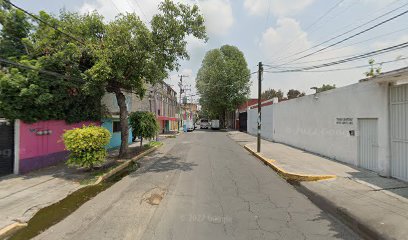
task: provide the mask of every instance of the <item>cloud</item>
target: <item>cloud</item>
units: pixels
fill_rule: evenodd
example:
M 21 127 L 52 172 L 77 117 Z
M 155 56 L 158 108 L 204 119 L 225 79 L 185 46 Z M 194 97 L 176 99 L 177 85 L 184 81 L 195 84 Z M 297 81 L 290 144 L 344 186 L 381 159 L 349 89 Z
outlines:
M 293 41 L 295 38 L 295 42 L 293 42 L 292 47 L 294 44 L 296 50 L 301 50 L 309 48 L 311 44 L 307 38 L 307 33 L 302 30 L 299 23 L 295 19 L 289 18 L 281 18 L 277 20 L 277 25 L 275 28 L 271 27 L 267 29 L 262 35 L 260 43 L 260 47 L 264 56 L 268 59 L 276 58 L 277 54 L 283 54 L 282 50 L 288 50 L 288 43 Z
M 205 18 L 205 22 L 207 30 L 210 35 L 224 35 L 228 33 L 228 31 L 232 26 L 234 22 L 234 18 L 233 16 L 231 4 L 229 0 L 203 0 L 199 2 L 199 6 L 202 11 Z
M 261 15 L 259 16 L 265 15 L 270 11 L 274 15 L 279 17 L 288 16 L 292 16 L 296 14 L 301 11 L 314 2 L 314 0 L 244 0 L 244 7 L 248 10 L 251 15 Z
M 80 13 L 85 13 L 96 10 L 105 17 L 106 20 L 112 20 L 118 13 L 135 12 L 143 21 L 148 22 L 151 20 L 152 16 L 158 13 L 158 6 L 161 1 L 159 0 L 113 0 L 115 1 L 107 0 L 87 0 L 79 9 Z M 232 26 L 234 21 L 231 4 L 229 0 L 202 0 L 198 1 L 188 0 L 177 0 L 174 2 L 189 4 L 198 4 L 202 13 L 205 18 L 205 24 L 210 35 L 225 35 Z

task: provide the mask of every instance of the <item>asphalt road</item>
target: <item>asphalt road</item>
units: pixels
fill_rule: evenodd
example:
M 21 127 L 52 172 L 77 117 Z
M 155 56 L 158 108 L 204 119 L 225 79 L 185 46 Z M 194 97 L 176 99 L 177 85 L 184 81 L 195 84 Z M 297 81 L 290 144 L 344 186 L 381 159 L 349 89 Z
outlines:
M 356 235 L 343 225 L 318 208 L 305 197 L 258 160 L 250 155 L 240 146 L 229 138 L 225 131 L 197 131 L 183 134 L 174 139 L 168 139 L 163 147 L 153 155 L 141 160 L 142 168 L 126 177 L 88 202 L 68 217 L 41 234 L 36 239 L 123 239 L 164 240 L 175 239 L 179 240 L 224 239 L 359 239 Z

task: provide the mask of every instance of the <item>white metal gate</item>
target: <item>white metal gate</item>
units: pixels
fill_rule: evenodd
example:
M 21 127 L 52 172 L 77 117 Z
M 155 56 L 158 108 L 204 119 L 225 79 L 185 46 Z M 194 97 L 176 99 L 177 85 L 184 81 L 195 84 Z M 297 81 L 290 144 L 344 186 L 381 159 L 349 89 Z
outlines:
M 390 116 L 391 138 L 391 175 L 396 178 L 403 180 L 408 181 L 408 84 L 397 86 L 392 86 L 390 89 Z
M 358 119 L 359 136 L 358 137 L 358 156 L 359 166 L 373 171 L 377 171 L 378 167 L 378 128 L 377 119 Z

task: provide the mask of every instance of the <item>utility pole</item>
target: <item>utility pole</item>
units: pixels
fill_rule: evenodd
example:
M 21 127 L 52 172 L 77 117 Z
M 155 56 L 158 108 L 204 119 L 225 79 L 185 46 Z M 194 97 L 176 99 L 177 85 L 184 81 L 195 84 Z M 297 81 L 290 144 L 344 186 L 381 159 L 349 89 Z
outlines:
M 263 67 L 262 62 L 259 62 L 258 67 L 258 117 L 257 121 L 258 125 L 257 138 L 257 152 L 260 153 L 261 149 L 261 103 L 262 85 L 262 81 Z
M 179 114 L 178 129 L 178 133 L 180 129 L 180 124 L 182 120 L 181 116 L 182 110 L 181 112 L 182 100 L 182 94 L 184 90 L 183 87 L 183 77 L 189 77 L 186 75 L 179 75 L 180 79 L 179 84 L 178 83 L 180 90 L 180 97 Z

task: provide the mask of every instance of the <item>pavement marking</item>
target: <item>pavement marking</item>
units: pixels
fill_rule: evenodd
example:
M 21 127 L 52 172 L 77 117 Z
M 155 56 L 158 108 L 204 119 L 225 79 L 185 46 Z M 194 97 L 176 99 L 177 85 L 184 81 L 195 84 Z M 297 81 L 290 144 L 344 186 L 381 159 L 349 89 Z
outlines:
M 267 158 L 262 155 L 249 147 L 245 144 L 244 148 L 251 153 L 270 167 L 286 180 L 297 181 L 315 181 L 331 179 L 336 178 L 336 175 L 312 175 L 308 174 L 292 173 L 287 171 L 282 168 L 277 166 L 276 161 L 277 160 L 269 159 Z

